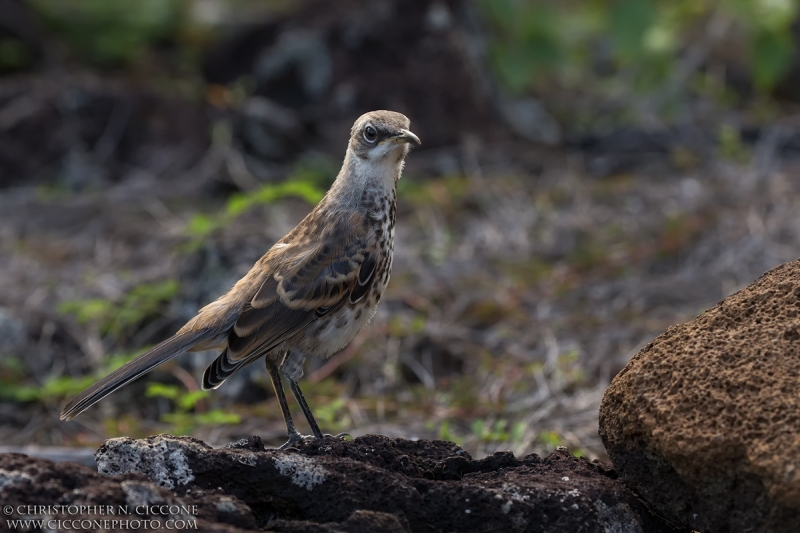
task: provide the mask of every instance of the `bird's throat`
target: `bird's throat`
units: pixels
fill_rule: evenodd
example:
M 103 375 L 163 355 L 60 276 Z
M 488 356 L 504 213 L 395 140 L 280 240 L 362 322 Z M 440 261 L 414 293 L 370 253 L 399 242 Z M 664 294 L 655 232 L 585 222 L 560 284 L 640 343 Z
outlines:
M 356 203 L 363 197 L 365 191 L 373 191 L 379 193 L 390 193 L 394 197 L 397 183 L 403 171 L 407 148 L 399 147 L 378 160 L 358 157 L 348 150 L 341 169 L 328 195 L 337 198 L 337 202 Z

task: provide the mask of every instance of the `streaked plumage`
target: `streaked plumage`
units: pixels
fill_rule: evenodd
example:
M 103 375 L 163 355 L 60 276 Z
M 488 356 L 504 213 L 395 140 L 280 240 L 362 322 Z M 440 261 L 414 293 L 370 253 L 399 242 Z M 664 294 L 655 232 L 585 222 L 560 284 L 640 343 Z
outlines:
M 419 139 L 408 130 L 410 123 L 404 115 L 390 111 L 375 111 L 364 115 L 355 122 L 341 171 L 325 197 L 298 226 L 274 245 L 228 293 L 205 307 L 172 337 L 90 387 L 69 402 L 62 412 L 61 419 L 71 419 L 107 395 L 166 361 L 186 351 L 217 349 L 223 351 L 203 374 L 203 389 L 215 388 L 237 371 L 260 357 L 264 357 L 284 414 L 291 443 L 301 438 L 295 429 L 283 393 L 281 375 L 287 379 L 316 436 L 322 436 L 297 386 L 306 354 L 328 357 L 345 347 L 374 314 L 391 273 L 395 216 L 396 184 L 401 174 L 410 143 L 419 144 Z

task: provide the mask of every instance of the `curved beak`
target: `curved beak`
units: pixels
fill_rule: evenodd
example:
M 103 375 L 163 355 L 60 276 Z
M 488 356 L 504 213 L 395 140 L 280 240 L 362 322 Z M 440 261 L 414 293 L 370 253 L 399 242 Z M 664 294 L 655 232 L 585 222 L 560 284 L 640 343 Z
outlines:
M 408 130 L 402 129 L 398 134 L 388 138 L 387 141 L 398 143 L 403 142 L 419 146 L 421 143 L 420 139 L 412 132 Z

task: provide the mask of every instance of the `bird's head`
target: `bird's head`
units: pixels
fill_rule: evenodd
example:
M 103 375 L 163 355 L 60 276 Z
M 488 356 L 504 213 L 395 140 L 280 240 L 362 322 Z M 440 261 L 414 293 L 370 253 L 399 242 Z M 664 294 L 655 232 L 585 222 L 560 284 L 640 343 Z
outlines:
M 410 144 L 421 145 L 419 138 L 410 129 L 410 121 L 405 115 L 391 111 L 381 110 L 367 113 L 358 118 L 353 125 L 349 145 L 350 150 L 357 158 L 373 164 L 397 164 L 402 163 L 410 148 Z

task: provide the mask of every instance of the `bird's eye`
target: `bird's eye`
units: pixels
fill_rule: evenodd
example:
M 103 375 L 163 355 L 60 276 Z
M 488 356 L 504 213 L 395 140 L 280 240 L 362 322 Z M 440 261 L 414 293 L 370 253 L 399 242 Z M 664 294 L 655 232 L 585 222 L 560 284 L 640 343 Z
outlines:
M 377 138 L 377 132 L 375 128 L 368 124 L 364 130 L 363 136 L 366 141 L 370 143 L 374 143 Z

